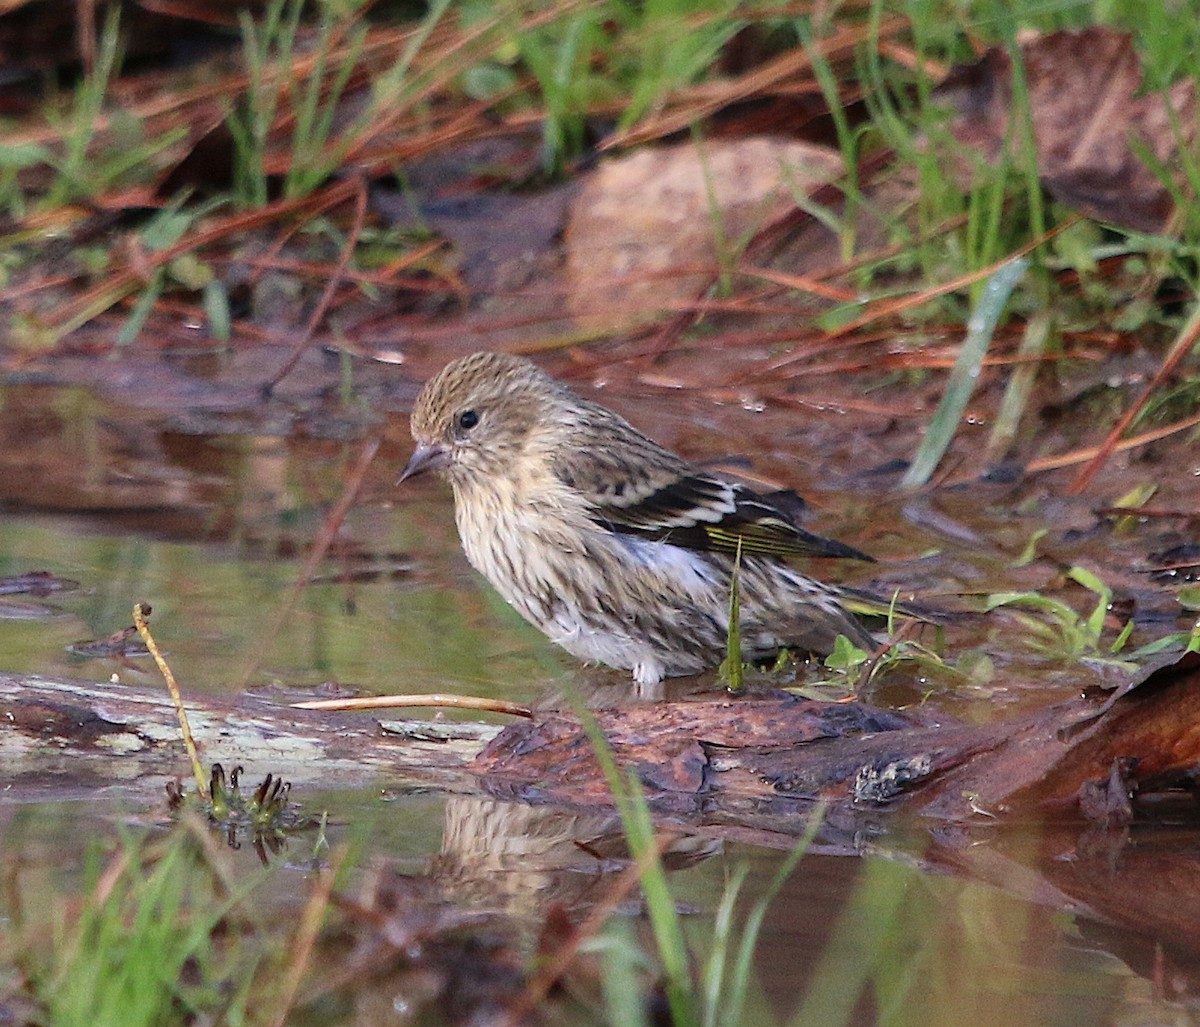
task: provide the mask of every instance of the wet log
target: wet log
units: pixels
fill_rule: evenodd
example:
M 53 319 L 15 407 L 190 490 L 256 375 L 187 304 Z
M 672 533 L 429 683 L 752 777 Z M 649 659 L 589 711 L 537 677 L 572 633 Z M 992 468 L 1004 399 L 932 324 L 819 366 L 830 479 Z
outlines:
M 787 834 L 797 822 L 797 804 L 825 799 L 836 823 L 899 808 L 957 822 L 1054 809 L 1113 824 L 1129 819 L 1131 793 L 1191 786 L 1200 767 L 1200 655 L 1161 659 L 1115 693 L 1100 692 L 1001 723 L 984 725 L 942 724 L 857 703 L 820 703 L 784 694 L 622 706 L 592 713 L 620 764 L 633 769 L 662 810 L 722 820 L 728 829 Z M 270 772 L 298 784 L 331 787 L 431 785 L 446 791 L 499 794 L 591 808 L 611 802 L 608 787 L 578 713 L 551 710 L 503 728 L 432 721 L 399 722 L 391 734 L 371 717 L 292 709 L 268 697 L 192 700 L 189 710 L 205 764 L 244 765 L 248 781 Z M 109 684 L 0 676 L 0 767 L 6 785 L 60 781 L 161 787 L 162 778 L 189 776 L 174 714 L 166 696 Z
M 644 784 L 660 793 L 704 797 L 706 810 L 727 799 L 817 799 L 858 809 L 899 805 L 936 817 L 966 822 L 974 817 L 1059 809 L 1106 819 L 1126 816 L 1127 792 L 1191 786 L 1200 766 L 1200 654 L 1163 658 L 1114 694 L 1098 693 L 996 724 L 930 726 L 856 704 L 836 704 L 839 712 L 831 718 L 827 705 L 794 698 L 684 703 L 596 712 L 595 717 L 620 763 L 636 769 Z M 531 785 L 566 802 L 596 801 L 602 776 L 578 716 L 561 712 L 507 727 L 476 759 L 472 769 L 489 780 Z
M 206 697 L 187 701 L 189 719 L 205 766 L 220 762 L 229 770 L 242 765 L 247 783 L 271 773 L 297 785 L 334 788 L 433 785 L 448 791 L 474 792 L 474 780 L 463 770 L 500 726 L 426 721 L 392 722 L 390 731 L 372 718 L 297 710 L 269 699 L 243 696 L 233 699 Z M 116 787 L 131 793 L 161 795 L 165 781 L 192 777 L 175 712 L 166 694 L 113 684 L 0 674 L 0 799 Z

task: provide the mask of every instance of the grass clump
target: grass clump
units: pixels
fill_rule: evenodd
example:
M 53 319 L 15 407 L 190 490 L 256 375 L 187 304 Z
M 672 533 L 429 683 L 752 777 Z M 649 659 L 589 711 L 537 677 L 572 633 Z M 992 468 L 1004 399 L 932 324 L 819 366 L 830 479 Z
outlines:
M 734 913 L 749 870 L 743 863 L 733 870 L 717 908 L 712 932 L 699 949 L 689 944 L 683 918 L 669 883 L 661 852 L 675 835 L 658 829 L 636 771 L 620 768 L 596 719 L 581 704 L 577 710 L 615 801 L 638 878 L 654 943 L 652 958 L 636 944 L 626 923 L 611 919 L 600 936 L 585 942 L 582 949 L 602 955 L 603 988 L 608 1014 L 605 1021 L 633 1027 L 651 1023 L 652 992 L 660 993 L 672 1023 L 680 1027 L 713 1027 L 761 1021 L 757 1013 L 749 1020 L 744 1015 L 752 981 L 754 949 L 768 907 L 815 837 L 823 817 L 823 807 L 815 805 L 805 823 L 803 834 L 740 924 Z
M 1036 592 L 1006 592 L 990 595 L 985 606 L 989 610 L 1007 606 L 1025 630 L 1021 638 L 1025 645 L 1035 652 L 1069 666 L 1084 661 L 1113 662 L 1124 649 L 1134 629 L 1134 621 L 1128 620 L 1111 641 L 1106 643 L 1103 638 L 1113 595 L 1112 589 L 1095 574 L 1083 567 L 1075 566 L 1068 570 L 1067 577 L 1094 594 L 1098 599 L 1088 615 L 1081 615 L 1065 602 Z M 1036 616 L 1022 611 L 1033 610 Z
M 654 927 L 655 947 L 652 954 L 643 949 L 628 920 L 613 918 L 599 935 L 581 947 L 583 952 L 600 956 L 605 1013 L 604 1022 L 629 1027 L 642 1027 L 655 1021 L 652 994 L 660 987 L 673 1022 L 681 1027 L 736 1027 L 743 1024 L 762 1024 L 767 1013 L 754 991 L 754 952 L 767 910 L 811 843 L 822 818 L 818 809 L 810 820 L 804 836 L 780 864 L 768 884 L 741 917 L 737 911 L 750 869 L 744 861 L 733 868 L 718 902 L 710 932 L 703 941 L 689 940 L 684 921 L 669 890 L 655 886 L 646 893 L 648 914 Z M 654 877 L 662 873 L 661 860 L 650 872 Z
M 29 992 L 43 1012 L 41 1021 L 59 1027 L 144 1027 L 196 1021 L 196 1017 L 229 1024 L 248 1023 L 257 1000 L 251 986 L 264 957 L 239 913 L 250 887 L 235 889 L 190 828 L 180 828 L 154 841 L 125 837 L 118 852 L 106 858 L 99 844 L 89 846 L 82 900 L 61 901 L 51 911 L 47 925 L 44 908 L 20 907 L 13 912 L 15 935 L 26 940 L 17 953 Z

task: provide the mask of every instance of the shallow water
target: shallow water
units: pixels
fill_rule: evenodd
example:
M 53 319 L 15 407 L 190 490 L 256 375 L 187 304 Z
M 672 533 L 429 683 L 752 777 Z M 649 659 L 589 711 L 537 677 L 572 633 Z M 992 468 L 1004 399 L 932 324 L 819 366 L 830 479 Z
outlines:
M 328 681 L 367 692 L 456 690 L 528 701 L 560 673 L 559 662 L 539 644 L 540 639 L 487 590 L 459 557 L 445 499 L 413 502 L 400 507 L 377 505 L 352 512 L 342 530 L 341 549 L 300 592 L 283 622 L 277 619 L 302 571 L 309 538 L 320 526 L 321 510 L 306 509 L 284 494 L 278 508 L 236 537 L 209 542 L 161 537 L 165 519 L 159 512 L 60 514 L 8 513 L 0 524 L 0 577 L 41 570 L 79 583 L 79 589 L 47 595 L 0 598 L 0 647 L 9 672 L 106 678 L 115 673 L 133 685 L 156 685 L 157 673 L 148 659 L 83 658 L 67 651 L 74 642 L 102 638 L 132 623 L 132 603 L 146 601 L 153 607 L 152 626 L 180 681 L 196 693 L 227 693 L 273 685 L 308 690 Z
M 0 649 L 4 671 L 158 685 L 148 658 L 82 658 L 67 651 L 70 644 L 111 634 L 130 624 L 133 602 L 150 602 L 155 633 L 186 693 L 233 695 L 275 687 L 300 696 L 329 681 L 367 693 L 449 691 L 534 703 L 578 671 L 504 605 L 468 568 L 458 548 L 446 492 L 424 481 L 398 495 L 391 485 L 404 450 L 402 422 L 385 430 L 385 447 L 325 561 L 285 614 L 289 592 L 362 444 L 328 439 L 186 434 L 71 390 L 9 390 L 3 417 L 6 437 L 27 439 L 24 455 L 9 451 L 0 499 L 0 577 L 40 570 L 80 583 L 75 591 L 0 599 Z M 1095 1023 L 1174 1015 L 1193 993 L 1187 980 L 1172 993 L 1137 958 L 1157 941 L 1119 927 L 1097 937 L 1095 909 L 1074 907 L 1043 878 L 1074 842 L 1043 850 L 1039 834 L 1012 828 L 1001 871 L 991 862 L 929 857 L 945 841 L 925 824 L 864 838 L 861 857 L 806 856 L 769 909 L 755 964 L 760 1006 L 753 1022 L 842 1023 Z M 614 830 L 609 814 L 587 816 L 489 799 L 374 791 L 294 795 L 310 813 L 331 812 L 330 841 L 355 840 L 364 864 L 386 858 L 406 873 L 427 874 L 470 909 L 502 912 L 532 932 L 550 900 L 586 903 L 606 877 L 574 842 Z M 974 494 L 949 494 L 916 505 L 875 499 L 861 489 L 820 495 L 823 521 L 872 534 L 875 552 L 909 563 L 883 569 L 884 578 L 995 589 L 1003 558 L 1046 522 L 1035 511 L 1014 519 Z M 125 823 L 159 823 L 163 809 L 61 791 L 32 803 L 27 781 L 15 803 L 0 780 L 0 858 L 26 888 L 60 892 L 80 885 L 84 846 Z M 975 718 L 1078 691 L 1078 671 L 999 646 L 993 677 L 953 685 L 902 675 L 877 687 L 874 699 L 903 705 L 933 696 L 940 708 Z M 691 932 L 705 938 L 726 882 L 742 860 L 751 867 L 744 907 L 760 895 L 783 856 L 771 850 L 726 843 L 671 874 Z M 294 918 L 315 858 L 301 836 L 275 861 L 277 880 L 267 893 L 284 920 Z M 995 645 L 1002 620 L 958 631 L 963 646 Z M 1036 588 L 1049 578 L 1044 568 L 1009 570 L 1012 581 Z M 35 411 L 55 411 L 43 434 L 31 433 Z M 1174 958 L 1185 959 L 1189 949 L 1175 941 Z
M 1024 896 L 1017 878 L 1002 885 L 923 870 L 911 853 L 850 858 L 812 854 L 804 858 L 768 908 L 756 953 L 745 1022 L 760 1024 L 1080 1024 L 1176 1021 L 1191 1004 L 1174 970 L 1166 982 L 1141 975 L 1155 966 L 1155 942 L 1132 931 L 1101 927 Z M 537 871 L 519 862 L 480 861 L 479 850 L 461 846 L 461 816 L 437 796 L 374 796 L 312 793 L 301 798 L 312 808 L 333 808 L 344 822 L 331 826 L 327 837 L 335 846 L 351 836 L 368 861 L 384 859 L 395 872 L 431 878 L 438 892 L 473 914 L 502 913 L 534 932 L 550 901 L 579 901 L 604 890 L 597 874 L 563 864 Z M 0 806 L 0 853 L 10 884 L 19 887 L 26 910 L 82 887 L 82 842 L 112 837 L 117 825 L 143 819 L 136 811 L 92 800 Z M 672 872 L 671 880 L 688 935 L 700 952 L 710 945 L 713 912 L 731 875 L 748 865 L 744 909 L 767 887 L 783 858 L 782 854 L 743 845 L 727 845 L 699 863 Z M 297 922 L 318 860 L 303 837 L 293 839 L 255 895 L 259 916 L 282 925 Z M 359 1006 L 394 1001 L 394 980 L 364 980 L 353 1000 Z M 617 920 L 650 941 L 636 904 L 624 907 Z M 243 880 L 260 872 L 253 851 L 247 845 L 234 861 Z

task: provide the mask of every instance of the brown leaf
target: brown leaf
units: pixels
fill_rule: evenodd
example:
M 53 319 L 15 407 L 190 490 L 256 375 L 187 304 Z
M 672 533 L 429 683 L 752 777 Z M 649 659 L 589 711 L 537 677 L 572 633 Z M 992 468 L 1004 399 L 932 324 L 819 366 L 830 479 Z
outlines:
M 1054 196 L 1064 203 L 1082 208 L 1094 217 L 1131 228 L 1159 232 L 1175 207 L 1169 191 L 1136 152 L 1133 143 L 1147 147 L 1163 165 L 1178 167 L 1178 144 L 1190 145 L 1195 133 L 1195 83 L 1179 81 L 1166 92 L 1143 92 L 1143 72 L 1129 34 L 1100 26 L 1076 32 L 1059 31 L 1021 44 L 1035 139 L 1039 177 Z M 1019 133 L 1009 130 L 1013 99 L 1011 61 L 1007 52 L 993 48 L 974 66 L 954 72 L 938 92 L 960 110 L 953 129 L 962 142 L 981 148 L 992 160 L 999 159 L 1005 145 L 1018 148 Z M 1179 135 L 1172 125 L 1176 117 Z

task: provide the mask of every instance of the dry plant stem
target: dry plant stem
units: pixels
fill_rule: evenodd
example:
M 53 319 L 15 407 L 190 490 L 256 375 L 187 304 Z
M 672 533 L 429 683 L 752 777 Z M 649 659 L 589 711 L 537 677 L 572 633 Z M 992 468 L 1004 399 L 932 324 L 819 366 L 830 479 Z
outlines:
M 565 972 L 583 944 L 597 934 L 614 911 L 629 895 L 650 866 L 659 859 L 667 846 L 679 835 L 665 831 L 658 834 L 653 845 L 648 847 L 639 859 L 622 872 L 606 896 L 593 907 L 588 915 L 556 953 L 552 959 L 545 963 L 529 981 L 521 998 L 508 1012 L 507 1017 L 499 1021 L 498 1027 L 516 1027 L 525 1022 Z
M 1087 487 L 1101 466 L 1115 449 L 1121 448 L 1119 439 L 1141 412 L 1153 393 L 1191 351 L 1200 333 L 1200 300 L 1197 300 L 1192 313 L 1160 367 L 1153 377 L 1146 385 L 1131 408 L 1122 416 L 1095 453 L 1090 462 L 1072 482 L 1068 488 L 1069 494 L 1077 494 Z
M 265 386 L 268 393 L 274 390 L 278 385 L 295 367 L 310 342 L 317 327 L 326 314 L 335 293 L 342 281 L 361 234 L 365 218 L 368 192 L 365 178 L 360 175 L 356 179 L 356 190 L 354 219 L 341 254 L 321 296 L 291 354 L 280 369 Z
M 708 277 L 702 288 L 695 293 L 695 300 L 682 308 L 651 336 L 642 352 L 631 358 L 634 366 L 644 370 L 675 344 L 686 329 L 707 312 L 708 305 L 705 298 L 719 279 L 719 273 L 703 268 Z M 743 251 L 737 273 L 766 278 L 786 286 L 790 283 L 779 282 L 752 262 L 760 260 L 775 244 L 777 240 L 812 217 L 804 210 L 793 210 L 760 229 L 748 243 Z M 857 171 L 860 178 L 868 177 L 887 164 L 888 156 L 881 154 L 869 159 Z M 828 194 L 833 195 L 839 191 L 835 183 L 819 184 L 811 193 L 812 198 L 828 202 L 823 198 Z M 823 289 L 834 288 L 827 286 L 820 288 L 806 278 L 809 287 L 804 290 L 819 295 L 824 295 Z M 676 274 L 685 269 L 675 268 L 671 271 Z
M 533 713 L 529 707 L 506 701 L 451 693 L 431 693 L 427 694 L 406 694 L 321 700 L 313 700 L 291 704 L 292 708 L 329 711 L 343 711 L 414 707 L 436 707 L 477 710 L 501 713 L 532 719 Z
M 1030 473 L 1059 469 L 1090 460 L 1094 462 L 1105 458 L 1113 452 L 1122 452 L 1142 446 L 1187 429 L 1200 425 L 1200 415 L 1195 415 L 1184 420 L 1119 441 L 1110 446 L 1106 443 L 1100 446 L 1083 448 L 1064 454 L 1045 457 L 1030 461 L 1026 466 L 1025 470 Z M 1074 491 L 1073 484 L 1070 491 Z
M 827 283 L 811 277 L 791 274 L 767 268 L 745 265 L 738 268 L 738 273 L 743 276 L 758 278 L 783 286 L 790 290 L 805 292 L 840 303 L 852 303 L 858 298 L 856 293 L 851 289 Z
M 212 831 L 207 816 L 202 817 L 194 810 L 184 809 L 178 822 L 188 833 L 202 853 L 206 868 L 214 877 L 227 897 L 234 895 L 242 884 L 242 879 L 230 860 L 230 850 L 224 837 Z
M 897 243 L 861 252 L 852 259 L 827 269 L 820 276 L 822 280 L 845 280 L 860 269 L 885 262 L 906 253 L 909 243 Z M 966 225 L 971 218 L 967 213 L 943 220 L 937 227 L 929 230 L 925 238 L 932 240 L 949 234 Z M 887 151 L 878 158 L 872 158 L 858 172 L 859 181 L 864 181 L 877 171 L 889 166 L 894 156 L 893 151 Z M 815 198 L 821 199 L 819 191 Z
M 905 620 L 891 637 L 879 645 L 863 665 L 854 693 L 836 701 L 841 702 L 858 702 L 859 697 L 873 677 L 881 661 L 903 641 L 913 636 L 921 628 L 921 622 L 916 620 Z
M 340 847 L 332 856 L 327 867 L 322 870 L 304 909 L 296 936 L 291 960 L 284 978 L 283 993 L 279 1009 L 272 1022 L 272 1027 L 285 1027 L 293 1007 L 305 972 L 311 959 L 313 949 L 319 936 L 321 925 L 330 903 L 334 881 L 347 853 L 345 847 Z
M 357 461 L 345 478 L 342 494 L 327 517 L 298 578 L 289 588 L 267 630 L 261 637 L 258 649 L 251 663 L 239 677 L 241 687 L 245 687 L 271 641 L 276 638 L 285 620 L 291 613 L 301 591 L 311 579 L 317 566 L 323 558 L 361 488 L 366 473 L 382 441 L 382 434 L 377 432 L 367 440 Z
M 416 291 L 433 292 L 445 287 L 415 278 L 398 282 L 397 275 L 431 256 L 446 245 L 441 239 L 435 239 L 373 271 L 356 270 L 348 273 L 343 267 L 340 272 L 341 281 L 384 286 L 402 284 L 404 288 Z M 328 263 L 290 259 L 274 256 L 218 256 L 211 258 L 212 263 L 224 266 L 241 265 L 256 271 L 283 271 L 311 278 L 326 279 L 331 275 Z M 0 302 L 10 298 L 12 294 L 0 292 Z
M 162 121 L 172 126 L 196 116 L 192 111 L 199 109 L 220 122 L 224 105 L 245 94 L 250 85 L 248 73 L 239 71 L 188 89 L 156 89 L 144 98 L 137 96 L 133 102 L 121 105 L 122 112 L 141 124 L 148 137 L 163 131 Z M 360 63 L 365 67 L 393 61 L 414 33 L 414 29 L 374 27 L 367 35 L 360 54 Z M 308 79 L 322 59 L 331 65 L 344 59 L 349 49 L 345 45 L 333 47 L 324 57 L 313 52 L 294 56 L 286 68 L 273 68 L 273 76 L 285 74 L 291 79 Z M 40 125 L 4 136 L 5 143 L 51 145 L 61 139 L 62 130 L 54 126 Z M 187 16 L 209 24 L 236 29 L 236 20 L 204 16 L 210 13 L 197 4 L 188 2 L 175 5 L 188 7 Z M 168 13 L 169 0 L 141 0 L 140 7 Z M 99 133 L 113 128 L 113 117 L 105 114 L 96 119 L 93 128 Z M 427 90 L 423 98 L 427 98 L 432 89 L 459 72 L 460 68 L 453 67 Z M 427 63 L 438 66 L 440 53 L 434 53 Z M 0 4 L 0 9 L 8 10 L 13 4 Z M 487 56 L 480 52 L 477 59 Z M 463 60 L 470 62 L 469 53 Z M 215 13 L 217 5 L 210 5 Z
M 21 282 L 6 289 L 0 291 L 0 303 L 7 303 L 24 296 L 38 292 L 42 290 L 59 289 L 75 280 L 74 274 L 59 274 L 54 276 L 37 277 L 30 281 Z
M 109 901 L 119 879 L 129 871 L 132 861 L 130 852 L 123 849 L 114 855 L 105 867 L 90 894 L 86 896 L 83 901 L 90 904 L 98 911 Z M 84 932 L 72 929 L 67 934 L 64 940 L 56 944 L 56 955 L 61 969 L 55 979 L 55 986 L 62 987 L 68 983 L 65 978 L 66 968 L 76 965 L 81 947 L 84 941 Z M 73 913 L 72 919 L 78 918 L 78 908 Z
M 434 28 L 410 69 L 410 82 L 420 82 L 400 103 L 395 93 L 374 108 L 369 122 L 341 152 L 339 162 L 343 166 L 354 163 L 369 165 L 383 159 L 390 167 L 397 159 L 410 157 L 438 142 L 429 135 L 417 141 L 416 149 L 388 140 L 372 152 L 376 139 L 384 135 L 408 135 L 402 129 L 403 121 L 418 110 L 421 121 L 428 116 L 423 104 L 435 109 L 434 99 L 468 68 L 490 58 L 494 45 L 493 36 L 497 30 L 504 31 L 502 18 L 490 18 L 465 30 L 442 23 Z M 525 17 L 520 29 L 527 32 L 563 19 L 575 12 L 598 6 L 595 0 L 561 0 L 544 11 Z M 422 30 L 410 30 L 403 40 L 397 40 L 387 52 L 392 54 L 403 51 L 410 38 Z M 470 107 L 470 119 L 477 122 L 477 114 L 491 110 L 496 99 Z
M 886 317 L 890 317 L 923 304 L 932 299 L 955 291 L 991 276 L 1002 266 L 1019 257 L 1027 255 L 1052 238 L 1083 219 L 1083 214 L 1075 214 L 1068 219 L 988 266 L 951 280 L 940 285 L 899 299 L 886 301 L 872 307 L 867 313 L 828 332 L 827 338 L 835 338 L 849 334 L 867 325 Z
M 98 51 L 95 0 L 76 0 L 75 10 L 76 30 L 76 43 L 85 74 L 90 76 L 93 72 Z M 6 10 L 10 11 L 16 9 L 6 5 Z
M 128 872 L 132 862 L 131 853 L 125 849 L 115 855 L 108 863 L 98 879 L 91 893 L 90 897 L 97 908 L 104 906 L 110 899 L 118 881 Z M 64 964 L 69 964 L 72 960 L 63 959 Z
M 733 81 L 682 91 L 678 99 L 685 107 L 646 120 L 623 133 L 615 133 L 603 141 L 599 148 L 601 153 L 615 149 L 623 149 L 681 131 L 719 110 L 739 101 L 770 94 L 800 82 L 811 81 L 812 52 L 827 58 L 843 53 L 850 53 L 869 38 L 871 29 L 863 24 L 837 30 L 831 35 L 815 41 L 809 50 L 794 50 L 775 58 Z M 907 31 L 910 21 L 899 15 L 890 15 L 879 22 L 878 33 L 881 38 Z
M 133 609 L 134 623 L 163 676 L 175 707 L 184 741 L 192 768 L 199 795 L 207 801 L 209 793 L 180 692 L 171 670 L 154 641 L 146 619 L 149 609 L 145 604 L 137 603 Z
M 48 325 L 65 334 L 111 307 L 143 284 L 143 274 L 166 265 L 186 253 L 192 252 L 243 230 L 249 230 L 290 214 L 319 209 L 354 196 L 359 183 L 351 180 L 337 183 L 321 194 L 313 194 L 301 199 L 284 201 L 224 219 L 211 228 L 191 233 L 182 241 L 168 248 L 144 254 L 145 266 L 139 269 L 127 267 L 110 275 L 102 282 L 84 292 L 71 303 L 66 305 Z
M 653 336 L 643 352 L 633 362 L 633 367 L 643 370 L 652 365 L 659 357 L 676 343 L 683 333 L 695 320 L 698 315 L 694 310 L 687 310 L 672 316 L 664 327 Z M 717 276 L 713 276 L 711 280 L 705 284 L 704 290 L 699 294 L 701 298 L 711 287 Z

